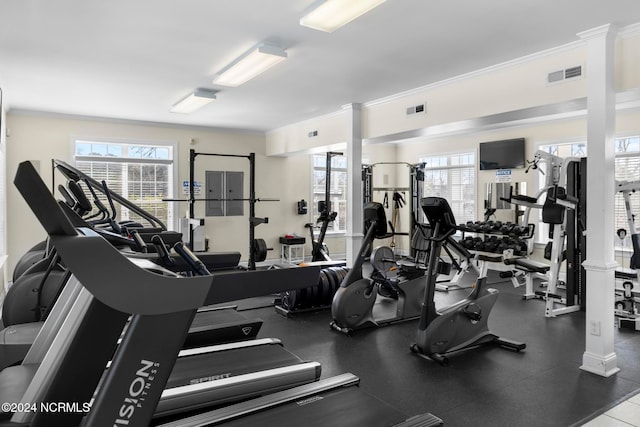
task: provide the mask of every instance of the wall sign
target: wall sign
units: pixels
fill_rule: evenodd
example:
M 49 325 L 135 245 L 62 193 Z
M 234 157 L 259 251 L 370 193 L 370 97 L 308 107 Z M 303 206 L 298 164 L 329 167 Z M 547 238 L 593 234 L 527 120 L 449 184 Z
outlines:
M 498 182 L 511 182 L 512 178 L 511 173 L 513 172 L 509 169 L 503 169 L 499 170 L 496 170 L 496 177 L 495 181 Z
M 198 181 L 194 181 L 194 195 L 200 195 L 202 190 L 202 183 Z M 183 195 L 188 195 L 190 194 L 189 189 L 189 181 L 187 180 L 188 181 L 183 181 L 182 187 L 182 191 Z

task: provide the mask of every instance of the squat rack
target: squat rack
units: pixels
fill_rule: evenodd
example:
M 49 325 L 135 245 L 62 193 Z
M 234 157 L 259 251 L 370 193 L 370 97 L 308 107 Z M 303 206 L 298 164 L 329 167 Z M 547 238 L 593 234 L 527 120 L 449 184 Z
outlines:
M 192 220 L 195 216 L 195 202 L 200 201 L 249 201 L 249 246 L 250 250 L 248 268 L 255 271 L 255 263 L 258 261 L 265 261 L 267 248 L 263 239 L 255 239 L 255 227 L 260 224 L 264 223 L 268 223 L 268 218 L 259 218 L 255 216 L 255 202 L 279 201 L 279 199 L 256 198 L 255 191 L 255 152 L 248 155 L 228 154 L 196 152 L 194 149 L 190 149 L 189 166 L 189 197 L 187 200 L 181 199 L 162 199 L 166 201 L 184 202 L 185 201 L 189 202 L 189 216 Z M 244 158 L 248 159 L 250 164 L 249 173 L 249 198 L 195 198 L 194 184 L 195 178 L 195 161 L 198 156 L 208 156 L 223 157 Z M 189 228 L 190 242 L 192 246 L 193 238 L 193 229 L 191 224 Z
M 410 195 L 408 202 L 409 208 L 411 212 L 411 220 L 408 232 L 397 232 L 396 235 L 408 235 L 411 242 L 415 228 L 415 224 L 420 222 L 421 214 L 420 201 L 423 196 L 423 186 L 419 184 L 424 182 L 424 172 L 425 162 L 413 164 L 405 162 L 379 162 L 368 165 L 362 165 L 363 194 L 363 203 L 373 202 L 373 195 L 374 191 L 408 191 Z M 378 165 L 404 165 L 409 168 L 410 182 L 408 188 L 404 187 L 373 187 L 373 168 Z

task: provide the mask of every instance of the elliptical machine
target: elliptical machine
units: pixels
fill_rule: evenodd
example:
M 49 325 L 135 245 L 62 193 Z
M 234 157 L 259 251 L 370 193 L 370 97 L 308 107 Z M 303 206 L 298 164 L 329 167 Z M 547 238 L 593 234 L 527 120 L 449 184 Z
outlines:
M 333 329 L 348 334 L 355 330 L 367 327 L 380 326 L 403 321 L 417 319 L 420 315 L 420 306 L 426 283 L 425 269 L 414 264 L 406 263 L 397 264 L 394 259 L 393 252 L 389 247 L 383 246 L 371 252 L 371 261 L 374 271 L 370 278 L 363 278 L 362 272 L 364 263 L 374 240 L 391 237 L 392 233 L 387 233 L 387 223 L 383 204 L 370 202 L 364 205 L 364 220 L 367 231 L 353 267 L 349 271 L 334 296 L 332 303 L 332 316 L 334 320 L 330 324 Z
M 465 299 L 438 311 L 435 307 L 434 298 L 440 253 L 446 239 L 456 232 L 456 223 L 447 199 L 436 197 L 428 197 L 421 200 L 421 207 L 432 229 L 430 240 L 430 251 L 428 261 L 426 279 L 426 287 L 415 344 L 410 347 L 411 351 L 423 357 L 437 361 L 444 366 L 448 364 L 447 354 L 478 347 L 487 344 L 494 344 L 518 352 L 526 347 L 526 344 L 501 338 L 489 331 L 488 319 L 499 293 L 496 289 L 486 288 L 486 276 L 478 278 L 475 287 Z

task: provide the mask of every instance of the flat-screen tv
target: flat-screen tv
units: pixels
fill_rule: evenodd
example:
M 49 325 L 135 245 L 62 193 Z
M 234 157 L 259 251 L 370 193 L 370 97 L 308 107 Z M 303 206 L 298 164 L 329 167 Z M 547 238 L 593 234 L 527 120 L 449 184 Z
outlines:
M 480 170 L 512 169 L 517 168 L 523 168 L 525 165 L 525 138 L 512 139 L 479 143 L 479 160 Z

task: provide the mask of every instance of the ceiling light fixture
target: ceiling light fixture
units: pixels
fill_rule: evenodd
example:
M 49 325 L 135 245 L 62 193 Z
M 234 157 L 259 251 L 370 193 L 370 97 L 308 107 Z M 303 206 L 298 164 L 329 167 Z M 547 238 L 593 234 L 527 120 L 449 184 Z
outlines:
M 193 112 L 216 99 L 215 91 L 199 88 L 194 91 L 179 101 L 171 107 L 170 112 L 186 114 Z
M 287 53 L 279 47 L 268 43 L 262 43 L 246 52 L 220 71 L 213 80 L 214 84 L 233 87 L 238 86 L 255 77 L 280 62 L 287 58 Z
M 332 32 L 362 15 L 384 2 L 386 0 L 320 0 L 312 5 L 309 11 L 300 20 L 300 25 L 327 32 Z

